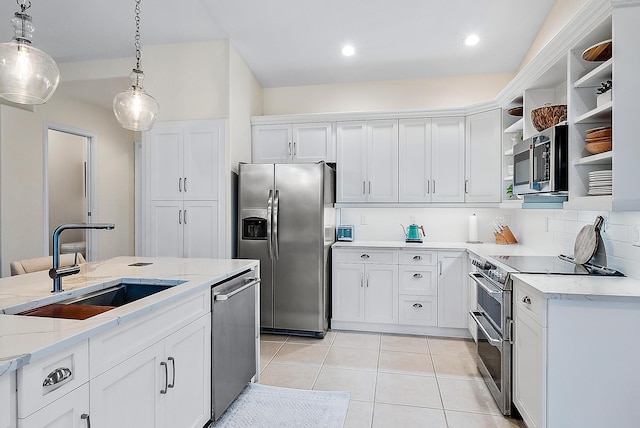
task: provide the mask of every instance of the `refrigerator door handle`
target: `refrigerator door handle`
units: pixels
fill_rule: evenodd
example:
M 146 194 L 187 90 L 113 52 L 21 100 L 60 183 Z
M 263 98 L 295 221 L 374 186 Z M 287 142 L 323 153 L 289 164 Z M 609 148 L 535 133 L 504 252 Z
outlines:
M 273 190 L 269 190 L 269 195 L 267 205 L 267 220 L 266 224 L 267 228 L 267 247 L 269 259 L 273 259 L 272 236 L 272 228 L 273 206 Z
M 273 205 L 273 238 L 274 258 L 277 260 L 279 257 L 278 231 L 279 204 L 279 190 L 276 190 L 275 193 Z

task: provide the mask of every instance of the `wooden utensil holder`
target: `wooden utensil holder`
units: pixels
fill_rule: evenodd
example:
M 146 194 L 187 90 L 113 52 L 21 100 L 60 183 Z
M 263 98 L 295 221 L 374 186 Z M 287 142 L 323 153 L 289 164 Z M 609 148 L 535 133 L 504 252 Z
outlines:
M 502 230 L 501 232 L 497 233 L 494 232 L 495 238 L 495 243 L 500 245 L 515 244 L 518 242 L 514 235 L 513 234 L 510 230 L 508 226 L 505 226 Z

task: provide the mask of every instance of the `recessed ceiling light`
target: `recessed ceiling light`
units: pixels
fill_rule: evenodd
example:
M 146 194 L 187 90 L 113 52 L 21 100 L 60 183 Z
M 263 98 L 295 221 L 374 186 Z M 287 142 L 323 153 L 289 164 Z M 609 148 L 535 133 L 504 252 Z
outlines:
M 464 41 L 465 45 L 470 46 L 474 46 L 478 44 L 480 40 L 479 36 L 475 35 L 476 34 L 472 34 L 468 36 L 464 39 Z
M 341 52 L 343 55 L 348 57 L 354 55 L 355 53 L 355 48 L 351 45 L 346 45 L 342 48 Z

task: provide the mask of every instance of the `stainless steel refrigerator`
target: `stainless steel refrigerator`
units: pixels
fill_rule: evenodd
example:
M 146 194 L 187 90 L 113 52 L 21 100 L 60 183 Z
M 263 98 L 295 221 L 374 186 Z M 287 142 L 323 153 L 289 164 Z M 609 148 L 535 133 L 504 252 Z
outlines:
M 314 164 L 240 164 L 238 175 L 238 252 L 240 258 L 260 260 L 261 292 L 261 330 L 267 331 L 323 337 L 328 328 L 330 294 L 330 247 L 335 241 L 335 170 L 321 162 Z

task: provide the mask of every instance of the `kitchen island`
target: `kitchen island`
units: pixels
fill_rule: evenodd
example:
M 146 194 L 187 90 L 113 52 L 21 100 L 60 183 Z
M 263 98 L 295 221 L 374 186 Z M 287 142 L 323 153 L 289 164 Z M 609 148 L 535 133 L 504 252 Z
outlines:
M 55 417 L 73 424 L 60 426 L 81 426 L 81 420 L 90 418 L 94 426 L 108 426 L 97 416 L 122 413 L 135 408 L 138 415 L 129 421 L 140 420 L 146 426 L 194 426 L 211 417 L 211 287 L 250 269 L 259 277 L 259 262 L 250 260 L 231 260 L 118 257 L 109 260 L 83 264 L 79 274 L 63 278 L 63 293 L 51 294 L 52 282 L 46 271 L 0 279 L 0 397 L 2 401 L 0 426 L 16 426 L 18 418 L 23 426 L 47 426 Z M 170 286 L 165 290 L 83 320 L 17 315 L 13 314 L 125 282 Z M 117 388 L 112 379 L 129 379 L 128 394 L 122 395 L 123 388 Z M 64 381 L 50 386 L 42 384 L 48 373 Z M 186 415 L 187 419 L 177 422 L 174 416 L 186 413 L 179 409 L 200 413 Z M 117 412 L 107 404 L 119 403 Z M 73 368 L 72 374 L 65 373 L 65 368 Z M 186 391 L 185 385 L 193 386 L 192 391 Z

